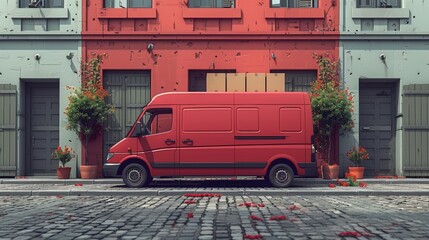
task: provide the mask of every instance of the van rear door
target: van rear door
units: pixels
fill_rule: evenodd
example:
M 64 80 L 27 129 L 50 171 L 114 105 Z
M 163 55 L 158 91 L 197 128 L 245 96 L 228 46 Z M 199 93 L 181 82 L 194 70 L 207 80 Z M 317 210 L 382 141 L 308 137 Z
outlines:
M 234 167 L 234 155 L 233 106 L 231 105 L 182 105 L 180 108 L 180 140 L 179 144 L 180 158 L 179 163 L 180 169 L 179 171 L 181 176 L 211 176 L 215 175 L 222 176 L 231 176 L 235 174 Z

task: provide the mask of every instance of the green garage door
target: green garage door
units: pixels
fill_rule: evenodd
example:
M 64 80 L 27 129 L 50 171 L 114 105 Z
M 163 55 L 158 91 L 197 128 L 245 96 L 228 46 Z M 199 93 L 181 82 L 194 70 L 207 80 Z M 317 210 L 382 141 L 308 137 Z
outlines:
M 107 102 L 115 106 L 115 112 L 112 116 L 108 118 L 106 131 L 104 133 L 103 158 L 104 160 L 108 152 L 109 148 L 120 140 L 126 135 L 141 112 L 143 106 L 147 104 L 150 100 L 150 71 L 104 71 L 104 84 L 109 94 Z

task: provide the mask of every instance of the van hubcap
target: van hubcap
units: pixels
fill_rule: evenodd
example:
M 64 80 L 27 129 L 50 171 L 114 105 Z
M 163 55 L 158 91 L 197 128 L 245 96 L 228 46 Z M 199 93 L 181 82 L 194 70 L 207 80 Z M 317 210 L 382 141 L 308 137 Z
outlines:
M 276 181 L 279 182 L 284 182 L 286 181 L 288 177 L 288 173 L 284 170 L 278 170 L 275 175 Z
M 135 183 L 136 182 L 140 181 L 141 177 L 141 174 L 139 170 L 135 169 L 131 169 L 128 173 L 128 178 L 130 181 Z

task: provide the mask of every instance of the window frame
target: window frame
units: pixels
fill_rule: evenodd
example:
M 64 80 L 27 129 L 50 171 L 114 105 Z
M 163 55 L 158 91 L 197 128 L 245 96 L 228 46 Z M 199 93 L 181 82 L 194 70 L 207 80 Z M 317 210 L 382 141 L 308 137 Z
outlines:
M 188 8 L 197 8 L 195 9 L 202 8 L 236 8 L 236 1 L 238 0 L 188 0 L 188 2 L 187 4 Z M 201 2 L 203 1 L 207 1 L 207 3 L 211 3 L 210 2 L 212 3 L 207 5 L 202 6 Z M 230 3 L 229 7 L 224 5 L 225 1 L 229 1 Z M 195 4 L 191 3 L 195 1 L 196 3 L 197 1 L 201 3 L 199 5 L 194 3 Z M 218 6 L 218 2 L 220 2 L 221 6 Z
M 356 7 L 359 8 L 368 8 L 372 9 L 377 8 L 402 8 L 402 0 L 394 0 L 392 1 L 396 1 L 397 5 L 396 6 L 394 5 L 388 4 L 388 3 L 393 0 L 357 0 L 356 3 Z M 363 3 L 364 1 L 371 2 L 368 4 L 362 5 L 362 1 Z M 383 6 L 382 7 L 382 2 L 383 2 L 385 1 L 387 5 Z
M 277 0 L 279 1 L 279 5 L 274 5 L 273 2 L 275 0 L 270 0 L 270 8 L 288 8 L 297 9 L 314 8 L 318 8 L 319 4 L 318 5 L 319 0 L 311 0 L 312 4 L 312 7 L 300 7 L 298 6 L 299 0 Z M 291 1 L 295 2 L 295 6 L 288 6 L 290 5 L 290 1 Z M 284 5 L 286 6 L 282 6 L 282 4 Z
M 134 3 L 135 5 L 134 0 L 103 0 L 103 4 L 104 8 L 152 8 L 153 6 L 153 1 L 151 0 L 149 0 L 150 4 L 149 6 L 144 6 L 144 4 L 147 2 L 144 0 L 142 0 L 143 2 L 143 6 L 132 6 Z M 126 6 L 122 6 L 120 5 L 121 1 L 125 1 L 126 2 Z M 118 4 L 117 6 L 115 5 Z
M 58 0 L 61 1 L 61 6 L 50 6 L 54 4 L 51 3 L 56 1 L 54 0 L 40 0 L 42 4 L 40 5 L 42 6 L 33 7 L 29 5 L 29 0 L 19 0 L 18 4 L 19 6 L 19 8 L 64 8 L 65 3 L 63 2 L 66 0 Z

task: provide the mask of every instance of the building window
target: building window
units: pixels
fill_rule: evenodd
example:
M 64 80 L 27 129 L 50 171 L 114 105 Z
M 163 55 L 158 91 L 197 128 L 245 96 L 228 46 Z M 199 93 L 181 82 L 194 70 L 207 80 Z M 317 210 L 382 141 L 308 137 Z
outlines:
M 105 8 L 152 8 L 152 0 L 104 0 L 104 4 Z
M 191 8 L 235 8 L 235 0 L 189 0 L 188 3 L 188 7 Z
M 317 71 L 315 70 L 307 70 L 303 71 L 299 70 L 276 70 L 270 72 L 275 73 L 285 73 L 285 91 L 290 92 L 310 92 L 312 82 L 314 82 L 317 78 Z
M 360 8 L 401 8 L 401 0 L 358 0 L 357 3 L 357 7 Z
M 63 8 L 64 6 L 64 0 L 19 0 L 19 7 L 22 8 Z
M 206 86 L 207 80 L 207 73 L 235 73 L 235 70 L 189 70 L 189 75 L 188 73 L 189 78 L 188 83 L 188 91 L 193 92 L 206 92 L 207 90 L 207 84 Z
M 271 0 L 271 7 L 274 8 L 316 8 L 318 3 L 318 0 Z

